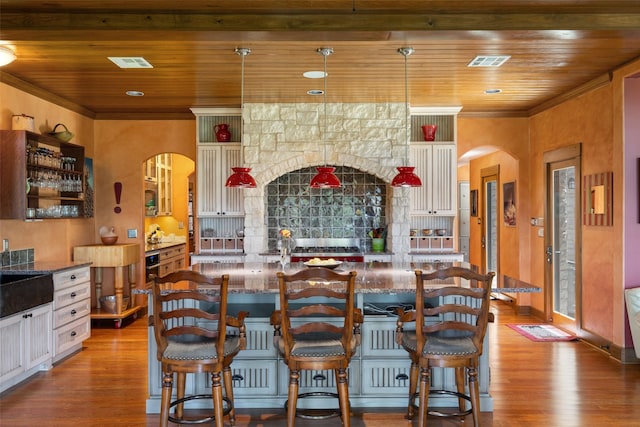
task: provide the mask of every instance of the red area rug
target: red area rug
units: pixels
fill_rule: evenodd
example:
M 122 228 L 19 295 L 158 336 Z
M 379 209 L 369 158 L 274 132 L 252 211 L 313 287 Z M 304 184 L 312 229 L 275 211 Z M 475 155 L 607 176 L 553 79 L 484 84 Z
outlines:
M 571 334 L 561 330 L 551 325 L 545 324 L 507 324 L 507 326 L 524 336 L 533 341 L 543 342 L 564 341 L 570 341 L 577 340 L 577 337 Z

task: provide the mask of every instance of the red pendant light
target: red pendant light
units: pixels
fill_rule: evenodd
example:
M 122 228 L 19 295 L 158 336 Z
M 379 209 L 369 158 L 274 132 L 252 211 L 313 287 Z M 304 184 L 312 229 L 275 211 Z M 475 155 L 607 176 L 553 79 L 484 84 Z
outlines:
M 232 167 L 233 174 L 229 176 L 226 182 L 225 186 L 232 188 L 256 188 L 256 183 L 254 178 L 250 174 L 251 168 L 241 167 Z
M 399 172 L 393 179 L 391 185 L 394 187 L 418 187 L 422 186 L 421 180 L 414 172 L 415 167 L 411 166 L 401 166 L 397 168 Z
M 333 172 L 335 171 L 335 167 L 326 166 L 326 144 L 327 122 L 327 110 L 326 93 L 327 85 L 326 58 L 333 53 L 333 48 L 320 48 L 316 51 L 324 57 L 324 89 L 323 93 L 324 97 L 324 122 L 323 143 L 323 148 L 324 166 L 316 168 L 318 172 L 312 179 L 310 183 L 310 187 L 315 189 L 340 188 L 341 184 L 339 179 Z
M 409 158 L 409 120 L 410 120 L 408 108 L 409 101 L 408 96 L 407 58 L 414 52 L 414 48 L 409 47 L 398 48 L 398 52 L 404 56 L 405 84 L 405 161 L 407 165 Z M 414 172 L 415 167 L 409 166 L 401 166 L 397 168 L 399 172 L 393 179 L 391 185 L 394 187 L 421 187 L 422 183 L 419 177 Z
M 254 178 L 250 174 L 251 168 L 243 167 L 232 167 L 233 172 L 226 181 L 225 186 L 229 188 L 256 188 L 256 183 Z M 244 115 L 244 67 L 245 57 L 251 53 L 251 50 L 247 48 L 236 48 L 235 53 L 242 57 L 241 78 L 241 116 Z M 244 149 L 241 142 L 241 161 L 244 161 Z M 242 125 L 242 136 L 244 136 L 244 128 Z M 243 125 L 245 124 L 242 116 L 241 119 Z
M 315 189 L 338 188 L 342 187 L 340 181 L 334 173 L 335 169 L 334 167 L 325 166 L 321 167 L 316 168 L 318 172 L 312 179 L 310 183 L 310 187 Z

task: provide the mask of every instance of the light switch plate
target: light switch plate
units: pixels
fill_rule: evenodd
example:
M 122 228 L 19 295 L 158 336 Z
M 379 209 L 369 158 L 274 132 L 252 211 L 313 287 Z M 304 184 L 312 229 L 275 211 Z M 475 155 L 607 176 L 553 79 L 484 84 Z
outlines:
M 127 233 L 128 238 L 137 238 L 138 236 L 137 229 L 129 229 L 128 228 Z

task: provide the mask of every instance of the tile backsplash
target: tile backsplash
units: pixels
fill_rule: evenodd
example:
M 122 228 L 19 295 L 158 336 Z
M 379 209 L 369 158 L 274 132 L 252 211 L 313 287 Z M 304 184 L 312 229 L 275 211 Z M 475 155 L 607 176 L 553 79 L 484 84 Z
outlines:
M 381 179 L 371 174 L 346 166 L 337 166 L 335 173 L 342 183 L 342 187 L 337 189 L 311 189 L 308 184 L 317 172 L 315 167 L 304 168 L 284 174 L 265 186 L 265 208 L 269 250 L 275 250 L 280 230 L 285 228 L 291 230 L 293 238 L 360 238 L 363 250 L 369 250 L 370 242 L 367 234 L 372 228 L 387 227 L 386 208 L 386 183 Z
M 0 267 L 6 267 L 24 264 L 33 263 L 34 261 L 34 248 L 27 248 L 29 249 L 12 250 L 8 251 L 0 252 Z

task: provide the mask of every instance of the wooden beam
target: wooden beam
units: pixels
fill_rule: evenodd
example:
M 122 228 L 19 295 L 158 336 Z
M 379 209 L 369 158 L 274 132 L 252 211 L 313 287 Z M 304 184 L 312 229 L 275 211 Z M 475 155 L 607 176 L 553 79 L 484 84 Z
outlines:
M 15 36 L 27 37 L 41 31 L 57 30 L 59 39 L 76 38 L 75 31 L 143 31 L 158 33 L 166 31 L 233 32 L 259 33 L 264 32 L 327 32 L 326 37 L 331 40 L 331 32 L 342 32 L 340 38 L 344 41 L 344 32 L 399 31 L 452 31 L 573 30 L 609 30 L 616 31 L 640 29 L 640 13 L 565 13 L 543 14 L 526 13 L 504 14 L 429 14 L 385 13 L 349 14 L 243 14 L 149 13 L 37 13 L 4 11 L 0 17 L 0 39 L 11 39 Z

